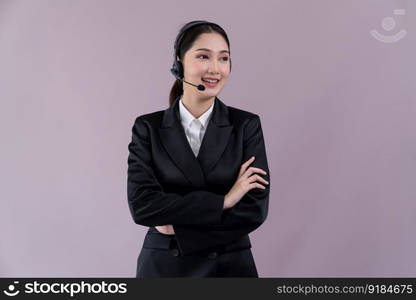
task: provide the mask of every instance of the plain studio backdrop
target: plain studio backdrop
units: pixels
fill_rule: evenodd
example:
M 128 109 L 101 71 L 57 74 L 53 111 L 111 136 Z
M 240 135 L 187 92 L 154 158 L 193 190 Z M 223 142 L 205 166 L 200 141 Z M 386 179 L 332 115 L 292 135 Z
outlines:
M 180 27 L 188 21 L 201 19 L 219 23 L 230 37 L 233 69 L 228 83 L 219 97 L 225 104 L 253 112 L 261 117 L 271 175 L 270 207 L 266 222 L 250 235 L 260 277 L 415 276 L 416 229 L 416 79 L 416 1 L 359 0 L 347 1 L 314 0 L 248 1 L 223 1 L 197 2 L 188 0 L 174 1 L 77 1 L 30 1 L 0 0 L 0 127 L 1 137 L 0 186 L 0 277 L 134 277 L 137 257 L 147 228 L 134 224 L 127 205 L 127 159 L 132 125 L 138 115 L 168 108 L 168 93 L 174 80 L 169 71 L 173 57 L 173 42 Z M 389 39 L 408 33 L 396 42 L 387 42 L 370 34 L 372 30 Z

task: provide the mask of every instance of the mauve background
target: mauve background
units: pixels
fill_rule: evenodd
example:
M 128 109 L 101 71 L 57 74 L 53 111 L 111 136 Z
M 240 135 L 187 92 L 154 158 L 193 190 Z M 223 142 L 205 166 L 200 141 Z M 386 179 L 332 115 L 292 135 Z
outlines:
M 188 0 L 176 1 L 32 1 L 0 0 L 0 128 L 1 132 L 0 277 L 134 277 L 137 257 L 147 228 L 134 224 L 127 205 L 127 158 L 132 126 L 137 115 L 167 108 L 168 94 L 174 79 L 170 72 L 174 39 L 182 24 L 195 19 L 205 19 L 222 25 L 230 37 L 233 68 L 229 83 L 218 97 L 226 104 L 254 112 L 261 116 L 272 180 L 268 220 L 250 236 L 260 277 L 416 276 L 416 210 L 415 65 L 416 1 L 359 0 L 349 1 L 223 1 L 197 2 Z M 400 42 L 390 44 L 377 41 L 368 33 L 373 28 L 384 34 L 393 34 L 404 28 L 409 33 Z M 397 21 L 396 28 L 390 32 L 382 31 L 381 19 L 392 16 Z M 406 9 L 406 16 L 393 15 L 393 9 Z

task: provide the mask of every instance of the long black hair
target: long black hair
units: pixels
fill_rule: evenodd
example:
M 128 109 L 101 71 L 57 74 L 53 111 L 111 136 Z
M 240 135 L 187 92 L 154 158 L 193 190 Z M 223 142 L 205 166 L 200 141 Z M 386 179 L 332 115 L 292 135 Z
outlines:
M 192 47 L 194 42 L 201 34 L 206 33 L 210 33 L 215 32 L 219 34 L 224 38 L 227 43 L 229 49 L 230 49 L 230 45 L 228 37 L 225 31 L 218 25 L 210 22 L 212 24 L 204 24 L 196 25 L 188 29 L 184 34 L 178 47 L 178 57 L 182 63 L 186 52 Z M 183 84 L 181 80 L 176 79 L 171 89 L 169 97 L 169 105 L 170 107 L 178 97 L 183 94 Z M 197 20 L 189 22 L 182 26 L 175 40 L 182 34 L 184 28 L 189 26 L 193 23 L 202 21 Z

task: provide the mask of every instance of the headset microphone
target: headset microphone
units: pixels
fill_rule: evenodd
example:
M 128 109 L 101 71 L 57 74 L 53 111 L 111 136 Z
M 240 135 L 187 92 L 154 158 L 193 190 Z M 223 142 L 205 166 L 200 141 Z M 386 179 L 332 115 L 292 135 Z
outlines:
M 174 44 L 174 62 L 170 70 L 176 79 L 191 85 L 195 87 L 200 91 L 204 91 L 206 88 L 203 84 L 196 85 L 188 82 L 183 79 L 184 75 L 183 65 L 181 61 L 176 59 L 179 57 L 179 49 L 183 38 L 186 31 L 190 29 L 192 27 L 205 24 L 217 27 L 224 31 L 220 26 L 214 23 L 209 22 L 205 21 L 195 21 L 188 23 L 180 32 L 177 37 Z M 230 72 L 231 70 L 231 57 L 230 59 Z M 228 43 L 228 38 L 227 41 Z
M 204 91 L 205 90 L 205 86 L 201 84 L 197 85 L 190 83 L 184 80 L 185 79 L 177 78 L 180 80 L 184 82 L 193 86 L 198 87 L 196 88 L 200 91 Z

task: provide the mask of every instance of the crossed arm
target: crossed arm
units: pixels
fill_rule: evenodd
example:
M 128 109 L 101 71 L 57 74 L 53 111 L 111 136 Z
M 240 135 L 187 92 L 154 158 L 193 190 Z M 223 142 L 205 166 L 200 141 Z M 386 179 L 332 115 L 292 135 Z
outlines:
M 180 248 L 183 254 L 187 254 L 227 244 L 236 240 L 253 231 L 263 223 L 267 217 L 270 185 L 263 189 L 253 189 L 247 192 L 236 205 L 229 209 L 224 210 L 224 195 L 217 194 L 209 191 L 195 191 L 182 196 L 178 194 L 164 192 L 151 167 L 150 139 L 145 122 L 139 116 L 132 129 L 132 140 L 129 145 L 128 170 L 128 183 L 127 187 L 129 208 L 135 223 L 146 226 L 157 226 L 171 223 Z M 256 156 L 255 166 L 267 172 L 266 180 L 270 182 L 270 178 L 260 118 L 256 114 L 248 123 L 245 130 L 243 162 L 247 160 L 252 156 Z

